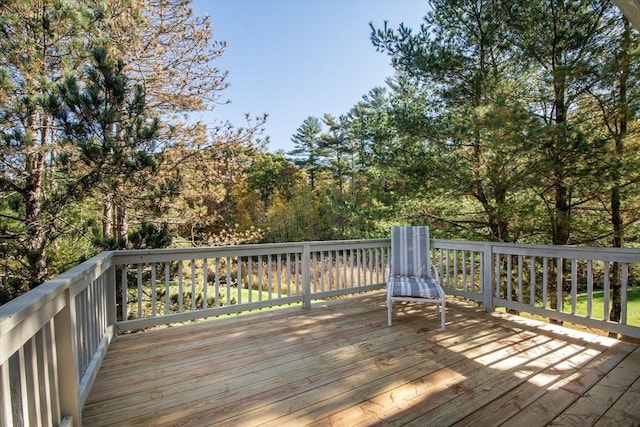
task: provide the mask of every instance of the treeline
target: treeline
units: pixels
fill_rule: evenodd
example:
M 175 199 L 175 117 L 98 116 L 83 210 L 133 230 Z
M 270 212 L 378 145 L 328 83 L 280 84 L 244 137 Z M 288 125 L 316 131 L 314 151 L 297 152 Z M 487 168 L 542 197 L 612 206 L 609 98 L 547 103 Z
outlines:
M 358 217 L 349 225 L 378 223 L 387 209 L 387 220 L 433 224 L 436 234 L 474 239 L 551 244 L 636 245 L 640 236 L 638 111 L 640 106 L 639 63 L 640 47 L 638 33 L 610 1 L 493 1 L 433 1 L 420 29 L 371 26 L 371 42 L 382 53 L 388 54 L 396 72 L 385 88 L 375 88 L 347 113 L 339 117 L 307 118 L 293 138 L 297 148 L 290 153 L 293 161 L 307 172 L 312 189 L 330 179 L 335 205 L 356 203 L 349 212 L 363 212 L 361 208 L 380 207 L 372 216 Z
M 420 29 L 371 27 L 372 48 L 388 55 L 396 71 L 384 88 L 374 88 L 342 116 L 307 117 L 292 137 L 293 151 L 270 154 L 260 136 L 266 117 L 251 118 L 243 128 L 222 122 L 212 128 L 189 120 L 188 112 L 213 109 L 227 85 L 227 74 L 214 66 L 226 45 L 213 39 L 209 20 L 194 16 L 189 4 L 181 0 L 38 1 L 18 0 L 0 3 L 0 169 L 1 303 L 104 249 L 359 238 L 386 236 L 392 223 L 429 223 L 437 236 L 553 244 L 634 245 L 639 237 L 640 195 L 638 191 L 638 115 L 640 104 L 638 35 L 611 1 L 432 1 Z

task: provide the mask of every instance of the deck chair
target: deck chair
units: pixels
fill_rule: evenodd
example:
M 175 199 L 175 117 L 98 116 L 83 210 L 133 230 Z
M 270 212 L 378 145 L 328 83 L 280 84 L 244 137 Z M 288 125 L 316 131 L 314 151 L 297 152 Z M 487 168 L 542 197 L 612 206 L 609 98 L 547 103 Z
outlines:
M 428 303 L 436 304 L 436 314 L 440 313 L 441 319 L 441 330 L 445 330 L 445 296 L 443 288 L 440 284 L 437 269 L 433 269 L 434 275 L 430 276 L 429 228 L 425 226 L 398 226 L 391 229 L 391 253 L 390 270 L 387 291 L 388 325 L 392 326 L 392 306 L 394 301 L 404 301 Z

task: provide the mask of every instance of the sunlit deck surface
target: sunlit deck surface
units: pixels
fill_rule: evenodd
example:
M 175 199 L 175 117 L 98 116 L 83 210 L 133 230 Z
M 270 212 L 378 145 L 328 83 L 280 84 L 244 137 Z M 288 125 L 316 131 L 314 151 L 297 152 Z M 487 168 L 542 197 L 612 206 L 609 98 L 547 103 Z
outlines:
M 640 421 L 640 350 L 637 345 L 500 313 L 488 313 L 460 300 L 448 300 L 446 332 L 438 331 L 438 320 L 432 305 L 411 305 L 395 312 L 393 327 L 387 327 L 384 294 L 379 292 L 315 304 L 311 310 L 296 308 L 239 316 L 228 316 L 210 321 L 125 335 L 110 347 L 83 412 L 84 425 L 197 425 L 292 425 L 413 425 L 420 426 L 469 425 L 477 426 L 506 424 L 511 426 L 562 425 L 638 425 Z

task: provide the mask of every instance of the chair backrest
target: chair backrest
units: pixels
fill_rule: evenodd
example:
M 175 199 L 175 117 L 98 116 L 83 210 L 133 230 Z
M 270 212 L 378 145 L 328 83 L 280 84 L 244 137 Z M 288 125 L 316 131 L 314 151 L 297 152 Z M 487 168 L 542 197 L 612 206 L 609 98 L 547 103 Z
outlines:
M 401 276 L 430 277 L 429 226 L 396 226 L 392 228 L 391 237 L 391 272 L 392 276 Z

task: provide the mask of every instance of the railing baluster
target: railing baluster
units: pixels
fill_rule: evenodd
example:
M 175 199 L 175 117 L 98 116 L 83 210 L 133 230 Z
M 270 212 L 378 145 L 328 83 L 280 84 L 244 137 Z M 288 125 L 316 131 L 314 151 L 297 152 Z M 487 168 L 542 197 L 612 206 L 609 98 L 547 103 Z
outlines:
M 204 258 L 203 263 L 203 307 L 204 309 L 208 308 L 208 263 L 207 258 Z
M 603 319 L 608 319 L 609 315 L 610 307 L 610 262 L 606 260 L 604 264 L 603 291 Z
M 31 415 L 29 407 L 30 398 L 29 393 L 29 384 L 27 376 L 29 372 L 26 368 L 26 353 L 28 353 L 28 343 L 18 350 L 18 360 L 21 396 L 21 408 L 23 420 L 25 426 L 31 425 L 36 423 L 31 421 Z
M 320 291 L 324 293 L 325 287 L 325 274 L 326 260 L 324 256 L 324 251 L 319 252 L 320 259 L 319 257 L 320 267 Z
M 143 291 L 142 282 L 142 264 L 138 263 L 137 266 L 136 272 L 137 294 L 137 317 L 138 319 L 142 318 L 142 295 Z
M 512 257 L 511 255 L 507 255 L 506 277 L 506 293 L 507 297 L 506 298 L 509 302 L 513 301 L 512 296 Z
M 349 251 L 349 259 L 348 257 L 349 262 L 350 278 L 351 287 L 355 287 L 358 285 L 355 281 L 355 271 L 354 271 L 356 267 L 355 262 L 355 252 L 357 252 L 357 250 L 351 249 Z
M 587 264 L 587 310 L 586 317 L 592 318 L 593 292 L 593 261 L 588 259 Z
M 557 258 L 557 270 L 556 293 L 556 311 L 563 311 L 563 258 Z
M 383 282 L 382 277 L 381 279 L 382 265 L 382 256 L 381 251 L 379 248 L 375 249 L 376 259 L 376 283 L 380 283 Z
M 286 259 L 287 259 L 286 263 L 287 271 L 286 275 L 287 281 L 287 295 L 291 295 L 291 255 L 288 251 L 287 254 Z
M 157 313 L 156 306 L 157 301 L 156 300 L 156 264 L 152 262 L 151 267 L 151 307 L 152 311 L 151 313 L 152 317 L 156 317 Z
M 450 250 L 445 250 L 445 279 L 444 281 L 448 287 L 452 287 L 451 281 L 450 278 L 450 264 L 449 260 Z
M 577 277 L 577 261 L 574 257 L 571 262 L 571 314 L 575 314 L 577 305 L 577 288 L 578 290 L 577 282 L 578 278 Z
M 178 264 L 178 312 L 181 313 L 184 311 L 184 300 L 183 277 L 183 261 L 179 261 Z
M 628 263 L 624 262 L 621 265 L 621 291 L 620 289 L 621 295 L 621 310 L 620 323 L 626 326 L 627 322 L 627 298 L 628 276 Z
M 548 305 L 548 257 L 545 256 L 543 259 L 543 270 L 542 299 L 542 308 L 547 309 Z
M 459 251 L 455 250 L 452 251 L 453 255 L 453 269 L 452 278 L 453 282 L 452 287 L 455 289 L 460 289 L 459 276 L 459 269 L 458 265 Z
M 12 400 L 12 395 L 11 376 L 9 367 L 10 361 L 8 360 L 0 365 L 0 390 L 2 394 L 0 397 L 0 401 L 3 409 L 2 414 L 2 426 L 13 426 L 13 414 L 16 413 Z
M 196 264 L 195 259 L 191 259 L 190 262 L 190 281 L 191 303 L 191 311 L 195 311 L 196 309 Z
M 57 419 L 57 414 L 54 410 L 54 406 L 57 402 L 57 396 L 54 392 L 54 384 L 52 380 L 53 373 L 56 371 L 56 366 L 52 364 L 52 360 L 51 356 L 53 343 L 51 336 L 51 322 L 49 322 L 42 328 L 41 343 L 39 353 L 42 359 L 43 380 L 42 382 L 44 402 L 45 406 L 44 411 L 45 413 L 46 425 L 52 425 Z
M 536 298 L 536 270 L 535 272 L 536 257 L 534 256 L 529 257 L 530 263 L 530 278 L 529 276 L 530 292 L 529 303 L 531 306 L 535 306 Z
M 337 287 L 335 281 L 335 252 L 330 250 L 329 252 L 328 250 L 328 283 L 327 288 L 328 290 L 332 290 L 337 289 Z
M 122 303 L 121 312 L 122 320 L 127 320 L 129 316 L 128 287 L 128 279 L 127 274 L 128 266 L 129 265 L 125 264 L 121 266 L 121 305 Z
M 252 293 L 253 295 L 252 270 L 252 257 L 250 256 L 248 257 L 247 258 L 247 269 L 246 267 L 247 275 L 247 291 L 248 295 L 247 302 L 249 303 L 253 302 L 253 298 Z
M 372 257 L 371 249 L 368 249 L 369 265 L 369 280 L 368 284 L 372 284 L 374 283 L 373 278 L 373 255 Z
M 267 259 L 267 269 L 268 289 L 268 299 L 271 300 L 272 298 L 272 269 L 272 258 L 270 254 Z
M 31 338 L 30 342 L 25 346 L 28 351 L 26 356 L 29 363 L 30 363 L 31 377 L 32 382 L 29 386 L 29 391 L 31 403 L 31 418 L 35 420 L 34 425 L 39 426 L 43 425 L 42 419 L 40 395 L 40 380 L 38 363 L 39 353 L 37 350 L 37 343 L 41 330 L 35 336 Z
M 356 258 L 357 278 L 357 282 L 358 286 L 362 286 L 362 279 L 361 275 L 362 267 L 362 249 L 357 249 L 356 252 Z
M 467 251 L 462 250 L 464 251 L 461 251 L 462 275 L 462 290 L 465 292 L 469 291 L 468 290 L 467 273 L 469 267 L 467 263 L 466 257 Z
M 518 302 L 522 304 L 523 302 L 523 259 L 522 255 L 519 255 L 518 258 Z
M 259 301 L 263 301 L 263 260 L 262 255 L 257 257 L 257 262 L 258 272 L 257 274 L 258 278 L 257 285 L 259 293 L 258 292 L 258 297 Z
M 170 303 L 170 262 L 166 262 L 164 265 L 165 281 L 165 315 L 170 313 L 171 312 Z
M 470 254 L 470 258 L 469 262 L 470 268 L 469 274 L 470 286 L 470 291 L 473 293 L 478 293 L 478 288 L 476 284 L 476 260 L 477 252 L 471 250 Z
M 221 306 L 220 297 L 220 258 L 216 256 L 214 266 L 214 305 L 216 308 Z
M 241 257 L 238 256 L 236 259 L 236 283 L 237 299 L 236 304 L 242 304 L 242 291 L 243 287 L 241 271 L 242 269 L 242 264 Z M 280 258 L 278 258 L 278 265 L 280 265 Z
M 231 259 L 230 257 L 226 257 L 225 271 L 226 277 L 225 289 L 226 299 L 226 304 L 227 306 L 231 305 Z
M 282 258 L 280 253 L 278 253 L 277 256 L 277 297 L 281 299 L 282 293 Z
M 306 260 L 304 252 L 298 253 L 297 270 L 298 280 L 298 284 L 297 295 L 302 295 L 305 287 L 308 283 L 310 290 L 311 288 L 311 273 L 313 270 L 313 259 L 309 250 Z M 309 282 L 305 284 L 305 278 Z M 308 274 L 307 278 L 304 274 Z M 305 266 L 307 271 L 305 272 Z
M 495 259 L 495 296 L 497 297 L 501 297 L 501 264 L 501 256 L 498 254 L 496 254 Z

